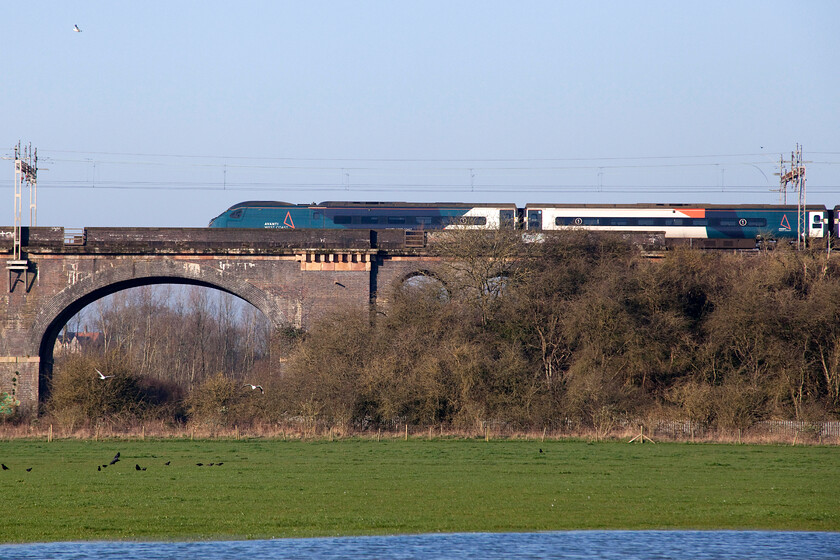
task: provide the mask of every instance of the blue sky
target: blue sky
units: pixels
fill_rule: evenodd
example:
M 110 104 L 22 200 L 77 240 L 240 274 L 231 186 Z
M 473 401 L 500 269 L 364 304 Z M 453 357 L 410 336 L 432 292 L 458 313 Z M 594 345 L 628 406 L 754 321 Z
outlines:
M 0 223 L 13 222 L 13 146 L 20 140 L 39 149 L 38 225 L 201 227 L 234 202 L 257 199 L 296 202 L 355 200 L 554 202 L 647 202 L 776 203 L 778 160 L 802 143 L 808 162 L 808 202 L 840 205 L 840 32 L 840 2 L 761 2 L 365 1 L 341 2 L 30 2 L 6 6 L 0 44 L 0 110 L 0 198 L 5 214 Z

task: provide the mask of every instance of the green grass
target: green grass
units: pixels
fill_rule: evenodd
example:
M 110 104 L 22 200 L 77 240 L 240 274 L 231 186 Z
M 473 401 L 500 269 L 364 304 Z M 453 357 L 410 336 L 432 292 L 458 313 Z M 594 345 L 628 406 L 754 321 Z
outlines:
M 121 539 L 219 539 L 478 531 L 532 531 L 575 529 L 735 529 L 840 530 L 840 452 L 837 448 L 733 445 L 590 443 L 573 441 L 383 440 L 356 439 L 336 441 L 223 440 L 69 441 L 13 441 L 0 443 L 0 461 L 10 468 L 0 472 L 0 493 L 4 502 L 1 542 Z M 119 450 L 123 459 L 116 465 L 97 472 Z M 147 467 L 147 472 L 135 471 L 135 464 Z M 222 461 L 223 466 L 195 466 Z

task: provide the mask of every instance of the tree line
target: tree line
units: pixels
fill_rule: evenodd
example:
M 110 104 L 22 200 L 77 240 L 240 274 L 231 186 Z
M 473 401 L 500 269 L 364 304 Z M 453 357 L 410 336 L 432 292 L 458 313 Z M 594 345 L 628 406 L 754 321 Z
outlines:
M 840 263 L 818 251 L 796 252 L 783 247 L 756 254 L 675 249 L 656 259 L 645 258 L 623 237 L 575 231 L 525 241 L 517 232 L 452 231 L 440 234 L 433 247 L 443 264 L 432 273 L 396 285 L 377 309 L 347 309 L 320 319 L 305 332 L 289 328 L 270 334 L 253 314 L 236 316 L 223 304 L 213 308 L 192 292 L 173 307 L 149 294 L 115 301 L 98 313 L 107 344 L 94 355 L 67 357 L 57 364 L 47 412 L 79 419 L 155 417 L 219 425 L 300 422 L 353 429 L 404 424 L 419 426 L 443 425 L 471 429 L 490 421 L 526 431 L 572 424 L 602 430 L 628 419 L 675 419 L 723 430 L 748 427 L 763 419 L 792 419 L 814 421 L 836 418 L 840 405 Z M 89 374 L 93 365 L 106 365 L 120 383 L 100 383 Z

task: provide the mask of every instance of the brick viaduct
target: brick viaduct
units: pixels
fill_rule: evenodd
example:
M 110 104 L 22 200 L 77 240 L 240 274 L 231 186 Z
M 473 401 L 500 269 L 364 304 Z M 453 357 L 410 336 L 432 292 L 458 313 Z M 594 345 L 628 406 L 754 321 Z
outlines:
M 0 292 L 0 396 L 6 392 L 19 402 L 23 411 L 34 412 L 52 372 L 54 342 L 66 322 L 89 303 L 125 288 L 164 283 L 189 284 L 216 288 L 242 298 L 262 311 L 277 328 L 286 325 L 305 327 L 315 318 L 331 310 L 386 305 L 388 294 L 403 281 L 418 274 L 433 273 L 439 262 L 424 251 L 426 233 L 415 238 L 401 230 L 261 230 L 193 228 L 89 228 L 72 232 L 56 227 L 21 228 L 22 263 L 7 269 L 7 278 Z M 0 258 L 13 263 L 13 228 L 0 228 Z

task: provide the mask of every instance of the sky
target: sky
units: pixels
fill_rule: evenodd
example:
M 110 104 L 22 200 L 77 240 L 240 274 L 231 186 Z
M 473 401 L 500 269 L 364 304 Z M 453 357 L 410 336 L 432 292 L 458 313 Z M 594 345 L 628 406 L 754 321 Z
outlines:
M 840 3 L 833 1 L 660 1 L 344 1 L 256 2 L 182 1 L 106 2 L 65 0 L 7 4 L 0 41 L 0 209 L 0 224 L 14 222 L 14 147 L 19 141 L 38 150 L 37 226 L 202 227 L 232 204 L 246 200 L 278 200 L 299 203 L 339 200 L 579 203 L 683 202 L 777 204 L 779 160 L 801 145 L 806 159 L 808 203 L 840 205 L 840 32 Z

